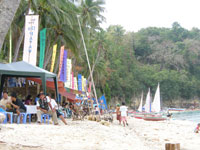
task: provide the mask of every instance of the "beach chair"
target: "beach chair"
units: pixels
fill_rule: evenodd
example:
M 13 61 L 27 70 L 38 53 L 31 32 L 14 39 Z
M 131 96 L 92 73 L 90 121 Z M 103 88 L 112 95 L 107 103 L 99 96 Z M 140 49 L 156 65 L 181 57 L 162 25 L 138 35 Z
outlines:
M 41 122 L 42 122 L 44 118 L 44 123 L 46 123 L 46 117 L 48 119 L 48 123 L 49 125 L 50 115 L 48 114 L 42 114 L 41 117 Z
M 23 124 L 26 124 L 27 120 L 27 116 L 29 116 L 29 123 L 31 123 L 31 114 L 27 113 L 20 113 L 20 114 L 17 119 L 17 122 L 19 125 L 21 116 L 23 117 Z
M 12 117 L 10 119 L 12 120 L 10 121 L 12 125 L 13 121 L 13 113 L 11 112 L 0 112 L 4 114 L 5 114 L 6 117 L 3 123 L 6 124 L 8 119 L 8 114 Z

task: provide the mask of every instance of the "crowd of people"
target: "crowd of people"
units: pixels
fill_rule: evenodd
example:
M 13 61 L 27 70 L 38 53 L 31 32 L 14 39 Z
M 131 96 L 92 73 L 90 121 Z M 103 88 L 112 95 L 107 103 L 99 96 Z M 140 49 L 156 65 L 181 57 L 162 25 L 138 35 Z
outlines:
M 46 95 L 41 91 L 39 95 L 38 93 L 36 100 L 35 98 L 35 102 L 32 101 L 31 95 L 28 95 L 25 101 L 23 102 L 19 98 L 18 100 L 17 95 L 15 92 L 11 93 L 11 96 L 8 96 L 8 92 L 4 91 L 6 92 L 3 92 L 3 97 L 0 101 L 0 112 L 11 112 L 15 114 L 17 114 L 17 116 L 20 116 L 20 113 L 22 113 L 26 112 L 26 108 L 27 109 L 25 105 L 31 105 L 36 104 L 37 110 L 37 121 L 40 125 L 41 123 L 41 115 L 44 114 L 48 114 L 52 116 L 52 119 L 54 123 L 54 125 L 58 125 L 58 118 L 60 118 L 66 126 L 68 124 L 63 116 L 63 115 L 58 109 L 58 105 L 54 99 L 51 97 L 55 97 L 50 95 Z M 11 123 L 11 117 L 9 113 L 8 114 L 8 122 Z M 20 122 L 22 123 L 22 116 L 21 114 Z

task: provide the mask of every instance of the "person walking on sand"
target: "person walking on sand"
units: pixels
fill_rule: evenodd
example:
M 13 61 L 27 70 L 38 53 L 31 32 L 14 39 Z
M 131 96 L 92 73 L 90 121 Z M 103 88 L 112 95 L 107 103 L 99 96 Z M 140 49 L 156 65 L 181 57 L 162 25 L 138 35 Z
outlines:
M 125 102 L 122 102 L 122 106 L 120 107 L 121 117 L 121 121 L 123 122 L 124 128 L 126 123 L 127 127 L 128 125 L 127 118 L 128 114 L 128 110 L 126 106 L 125 107 Z
M 116 117 L 118 118 L 116 118 L 119 122 L 120 126 L 121 124 L 121 115 L 120 108 L 120 104 L 117 104 L 116 107 Z

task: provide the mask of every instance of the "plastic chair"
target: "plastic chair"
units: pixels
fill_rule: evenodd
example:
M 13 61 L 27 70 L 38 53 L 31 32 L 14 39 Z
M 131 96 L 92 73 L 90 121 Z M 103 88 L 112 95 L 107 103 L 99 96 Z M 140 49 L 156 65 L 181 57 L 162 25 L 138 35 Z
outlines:
M 48 114 L 42 114 L 41 117 L 41 123 L 44 118 L 44 123 L 46 123 L 46 117 L 48 119 L 48 123 L 49 125 L 50 115 Z
M 6 117 L 3 123 L 6 124 L 8 119 L 8 113 L 11 117 L 9 118 L 12 120 L 10 121 L 12 125 L 13 121 L 13 112 L 0 112 L 4 114 L 5 114 Z
M 20 114 L 17 119 L 17 122 L 19 125 L 21 116 L 23 116 L 23 124 L 26 124 L 27 120 L 27 116 L 29 116 L 29 123 L 31 123 L 31 114 L 27 113 L 20 113 Z

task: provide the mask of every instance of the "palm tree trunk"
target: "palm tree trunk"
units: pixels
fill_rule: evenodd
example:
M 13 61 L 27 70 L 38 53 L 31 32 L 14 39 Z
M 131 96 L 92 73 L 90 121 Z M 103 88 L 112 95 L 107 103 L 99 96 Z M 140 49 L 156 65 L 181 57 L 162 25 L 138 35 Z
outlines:
M 1 52 L 2 46 L 6 35 L 9 29 L 16 12 L 20 4 L 20 1 L 22 0 L 0 0 L 0 54 Z
M 13 61 L 16 62 L 18 57 L 20 47 L 25 34 L 25 23 L 21 33 L 16 45 L 15 52 L 14 56 Z
M 25 33 L 25 22 L 21 33 L 16 45 L 14 56 L 13 61 L 16 62 L 18 57 L 20 47 L 22 43 Z M 31 6 L 31 4 L 30 0 L 29 0 L 28 5 L 28 9 L 26 10 L 26 14 L 28 14 L 28 12 Z
M 95 62 L 92 67 L 92 72 L 91 70 L 92 73 L 90 74 L 93 74 L 95 66 L 96 66 L 98 60 L 100 55 L 101 49 L 99 48 L 97 56 Z M 88 81 L 89 81 L 91 77 L 89 74 Z

